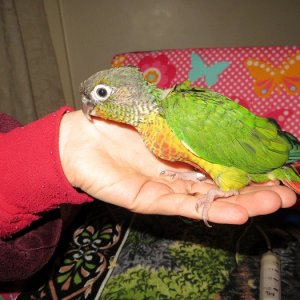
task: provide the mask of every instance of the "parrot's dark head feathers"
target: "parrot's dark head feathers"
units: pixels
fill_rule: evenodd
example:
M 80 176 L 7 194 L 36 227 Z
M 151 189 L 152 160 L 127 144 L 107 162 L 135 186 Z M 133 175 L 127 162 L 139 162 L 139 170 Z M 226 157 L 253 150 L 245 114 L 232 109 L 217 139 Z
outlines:
M 159 98 L 162 91 L 146 81 L 145 80 L 142 73 L 136 68 L 132 67 L 119 67 L 101 71 L 93 75 L 81 84 L 80 91 L 82 96 L 83 110 L 87 117 L 94 116 L 126 123 L 133 125 L 137 125 L 137 124 L 143 116 L 152 112 L 158 112 L 159 108 L 157 102 L 157 98 Z

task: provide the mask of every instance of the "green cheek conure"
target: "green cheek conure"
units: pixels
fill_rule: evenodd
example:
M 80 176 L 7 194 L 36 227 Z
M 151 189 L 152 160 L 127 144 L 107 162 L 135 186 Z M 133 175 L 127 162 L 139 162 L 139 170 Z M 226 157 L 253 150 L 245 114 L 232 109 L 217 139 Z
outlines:
M 191 87 L 187 81 L 170 89 L 164 90 L 158 88 L 144 79 L 143 74 L 133 67 L 122 67 L 101 71 L 95 74 L 81 84 L 81 92 L 84 112 L 89 119 L 93 116 L 133 125 L 141 135 L 146 146 L 157 157 L 170 161 L 181 161 L 196 167 L 200 172 L 192 172 L 184 174 L 166 170 L 162 173 L 168 176 L 190 180 L 201 180 L 208 176 L 213 180 L 219 188 L 209 191 L 204 200 L 199 198 L 197 209 L 203 204 L 202 218 L 207 225 L 208 211 L 212 201 L 219 197 L 226 197 L 237 194 L 239 190 L 252 182 L 265 182 L 271 180 L 279 180 L 300 194 L 300 177 L 292 163 L 300 160 L 300 143 L 297 138 L 286 132 L 282 131 L 277 123 L 273 120 L 257 116 L 235 102 L 224 96 L 213 91 L 202 88 Z

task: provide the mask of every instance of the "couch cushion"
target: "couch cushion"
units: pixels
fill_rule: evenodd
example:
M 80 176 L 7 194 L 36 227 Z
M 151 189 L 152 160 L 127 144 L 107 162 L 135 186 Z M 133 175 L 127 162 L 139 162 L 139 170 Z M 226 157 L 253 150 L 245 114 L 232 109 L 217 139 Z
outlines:
M 195 86 L 206 87 L 219 92 L 238 102 L 260 116 L 275 118 L 283 129 L 290 132 L 300 138 L 300 125 L 298 121 L 300 116 L 300 46 L 280 46 L 275 47 L 250 47 L 228 48 L 205 48 L 168 50 L 124 53 L 116 55 L 113 59 L 112 66 L 116 67 L 124 65 L 138 66 L 147 80 L 156 84 L 162 88 L 167 88 L 186 80 L 190 80 Z

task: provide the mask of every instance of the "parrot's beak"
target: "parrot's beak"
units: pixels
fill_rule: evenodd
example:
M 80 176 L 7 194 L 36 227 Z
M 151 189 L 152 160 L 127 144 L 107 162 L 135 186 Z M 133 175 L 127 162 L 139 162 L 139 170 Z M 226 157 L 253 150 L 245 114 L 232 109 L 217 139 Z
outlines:
M 82 95 L 82 108 L 84 115 L 88 118 L 86 119 L 91 120 L 91 114 L 93 110 L 95 105 L 89 100 L 91 99 L 89 99 L 84 95 Z

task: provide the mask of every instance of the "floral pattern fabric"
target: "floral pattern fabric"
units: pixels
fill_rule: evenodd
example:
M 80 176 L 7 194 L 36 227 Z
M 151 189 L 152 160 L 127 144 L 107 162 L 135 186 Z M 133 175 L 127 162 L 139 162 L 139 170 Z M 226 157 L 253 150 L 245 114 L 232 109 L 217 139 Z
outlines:
M 168 63 L 168 58 L 166 55 L 162 54 L 155 57 L 147 56 L 140 60 L 138 66 L 139 68 L 143 73 L 146 80 L 156 85 L 161 88 L 164 88 L 169 86 L 175 76 L 176 72 L 176 69 L 174 65 Z
M 85 205 L 73 225 L 63 235 L 60 246 L 56 254 L 53 259 L 46 268 L 33 277 L 18 297 L 17 300 L 26 300 L 24 299 L 38 300 L 95 299 L 101 285 L 114 263 L 114 257 L 123 239 L 130 220 L 130 216 L 128 212 L 116 207 L 104 204 L 98 201 Z

